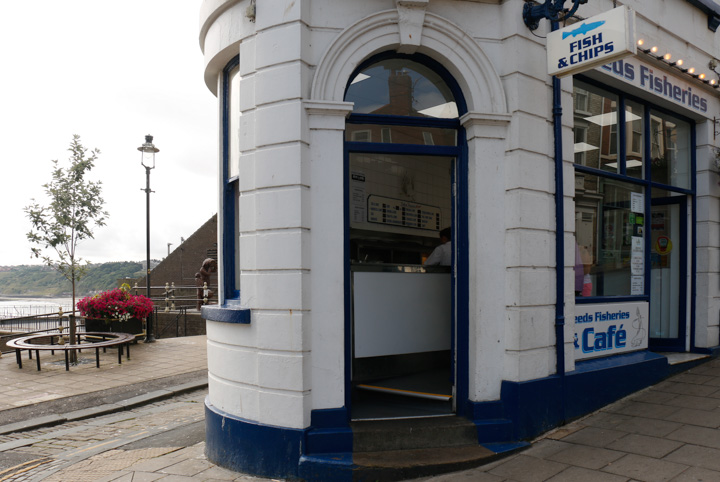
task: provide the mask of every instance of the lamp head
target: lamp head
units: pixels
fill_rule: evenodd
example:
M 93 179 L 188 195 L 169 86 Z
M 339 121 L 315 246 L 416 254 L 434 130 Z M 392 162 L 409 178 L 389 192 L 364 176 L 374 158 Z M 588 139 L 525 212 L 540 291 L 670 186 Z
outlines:
M 155 169 L 155 153 L 160 151 L 152 144 L 153 139 L 153 135 L 145 135 L 145 142 L 141 146 L 137 148 L 141 153 L 141 164 L 148 169 Z

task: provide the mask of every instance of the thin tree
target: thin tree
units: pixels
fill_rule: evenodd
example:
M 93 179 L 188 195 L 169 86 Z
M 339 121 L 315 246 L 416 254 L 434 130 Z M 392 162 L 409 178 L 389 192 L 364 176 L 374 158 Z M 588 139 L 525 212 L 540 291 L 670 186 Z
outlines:
M 31 244 L 32 255 L 43 260 L 45 264 L 59 271 L 72 285 L 72 302 L 73 310 L 69 317 L 69 340 L 72 345 L 76 343 L 76 326 L 74 312 L 76 304 L 76 283 L 86 274 L 87 266 L 77 254 L 77 248 L 81 241 L 94 237 L 93 232 L 96 227 L 103 226 L 108 215 L 103 209 L 104 201 L 101 195 L 101 182 L 87 180 L 86 176 L 92 169 L 100 151 L 96 149 L 90 151 L 81 144 L 80 136 L 74 134 L 68 150 L 70 154 L 68 167 L 62 167 L 57 160 L 53 160 L 52 180 L 43 186 L 50 205 L 42 206 L 32 199 L 32 204 L 25 207 L 25 211 L 31 222 L 32 227 L 27 237 Z M 73 362 L 76 362 L 76 353 L 72 352 Z

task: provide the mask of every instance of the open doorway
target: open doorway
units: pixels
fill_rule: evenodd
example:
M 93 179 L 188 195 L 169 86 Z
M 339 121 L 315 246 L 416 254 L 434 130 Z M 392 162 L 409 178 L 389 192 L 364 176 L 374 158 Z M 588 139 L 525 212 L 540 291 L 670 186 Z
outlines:
M 453 413 L 454 374 L 453 365 L 453 334 L 452 231 L 450 227 L 453 210 L 452 188 L 455 159 L 446 157 L 352 153 L 349 157 L 350 185 L 350 246 L 352 309 L 352 419 L 379 419 L 435 416 Z M 446 250 L 445 260 L 437 254 Z M 438 253 L 430 257 L 437 247 Z

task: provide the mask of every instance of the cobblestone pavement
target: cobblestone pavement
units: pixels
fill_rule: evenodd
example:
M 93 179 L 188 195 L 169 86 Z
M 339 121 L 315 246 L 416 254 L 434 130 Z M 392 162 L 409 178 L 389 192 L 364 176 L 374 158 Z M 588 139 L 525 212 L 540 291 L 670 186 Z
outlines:
M 230 480 L 245 481 L 268 480 L 250 477 L 220 468 L 207 461 L 204 455 L 204 412 L 203 402 L 208 390 L 199 390 L 194 392 L 127 411 L 30 431 L 0 436 L 0 482 L 29 481 L 63 482 L 108 481 L 129 482 L 162 480 L 166 482 L 187 480 L 202 481 Z

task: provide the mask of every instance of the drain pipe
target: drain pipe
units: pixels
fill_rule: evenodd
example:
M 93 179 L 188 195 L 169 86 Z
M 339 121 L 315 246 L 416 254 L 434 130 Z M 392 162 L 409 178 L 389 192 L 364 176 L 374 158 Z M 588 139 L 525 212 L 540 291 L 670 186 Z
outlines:
M 565 290 L 564 275 L 564 211 L 562 137 L 562 117 L 561 86 L 560 79 L 556 76 L 552 76 L 553 100 L 553 115 L 555 170 L 555 204 L 556 226 L 556 296 L 555 309 L 556 361 L 556 372 L 560 380 L 560 409 L 561 423 L 565 423 L 566 418 L 565 381 L 565 374 L 566 370 L 564 345 L 565 341 L 564 331 L 565 327 L 565 312 L 564 294 Z M 559 27 L 558 22 L 551 21 L 551 30 L 555 32 Z

